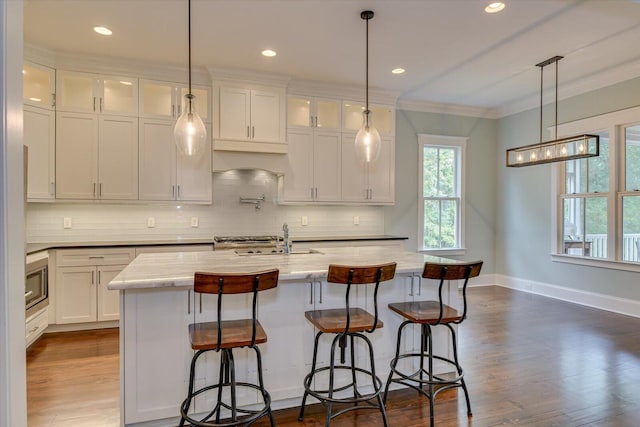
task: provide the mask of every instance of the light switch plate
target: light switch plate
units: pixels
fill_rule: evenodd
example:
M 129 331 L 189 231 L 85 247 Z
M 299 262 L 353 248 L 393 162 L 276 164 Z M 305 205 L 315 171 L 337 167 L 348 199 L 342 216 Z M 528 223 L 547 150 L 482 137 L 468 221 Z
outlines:
M 66 229 L 71 229 L 72 227 L 72 219 L 69 217 L 64 217 L 63 222 L 63 228 Z
M 353 219 L 353 223 L 354 225 L 358 225 L 360 224 L 360 220 L 359 216 L 354 216 Z
M 307 226 L 308 224 L 308 217 L 305 215 L 301 217 L 301 225 L 303 226 Z
M 199 226 L 199 221 L 198 217 L 191 217 L 191 227 L 196 228 Z
M 150 228 L 154 228 L 155 226 L 155 217 L 148 217 L 147 220 L 147 227 Z

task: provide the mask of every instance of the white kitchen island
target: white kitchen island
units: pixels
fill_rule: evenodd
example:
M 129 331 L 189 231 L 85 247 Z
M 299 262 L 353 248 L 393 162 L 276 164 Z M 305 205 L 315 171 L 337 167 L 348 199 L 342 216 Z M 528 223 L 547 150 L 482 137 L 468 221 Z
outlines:
M 303 390 L 303 379 L 310 369 L 315 331 L 303 315 L 308 310 L 343 307 L 345 286 L 325 282 L 328 264 L 367 265 L 390 262 L 397 262 L 396 279 L 381 284 L 378 294 L 379 314 L 385 326 L 370 335 L 375 351 L 377 375 L 385 382 L 396 345 L 396 334 L 401 318 L 388 310 L 387 303 L 437 298 L 437 282 L 419 278 L 426 261 L 455 263 L 456 261 L 385 247 L 318 248 L 319 253 L 240 256 L 231 251 L 148 254 L 140 255 L 110 282 L 109 289 L 120 289 L 121 424 L 127 426 L 174 426 L 179 418 L 179 406 L 187 394 L 189 365 L 192 355 L 187 331 L 190 323 L 215 320 L 216 295 L 193 296 L 193 272 L 248 272 L 276 268 L 280 271 L 278 287 L 259 294 L 259 319 L 268 335 L 268 342 L 260 346 L 262 354 L 265 385 L 271 395 L 273 409 L 299 405 Z M 230 295 L 223 298 L 224 312 L 228 317 L 250 317 L 250 295 Z M 255 382 L 255 360 L 244 349 L 234 351 L 238 381 Z M 218 373 L 218 353 L 210 352 L 196 373 L 196 387 L 216 381 Z M 352 289 L 352 305 L 372 310 L 373 286 L 357 286 Z M 449 304 L 457 306 L 458 295 L 456 283 L 446 284 L 446 295 Z M 258 403 L 259 396 L 252 391 L 238 397 L 239 404 L 248 406 Z M 403 345 L 406 350 L 419 348 L 419 327 L 413 335 L 409 334 Z M 447 355 L 450 347 L 445 335 L 433 342 L 437 353 Z M 204 412 L 212 404 L 202 399 L 191 406 L 194 412 Z M 319 351 L 319 365 L 328 363 L 328 349 L 321 347 Z M 356 347 L 356 359 L 362 353 Z

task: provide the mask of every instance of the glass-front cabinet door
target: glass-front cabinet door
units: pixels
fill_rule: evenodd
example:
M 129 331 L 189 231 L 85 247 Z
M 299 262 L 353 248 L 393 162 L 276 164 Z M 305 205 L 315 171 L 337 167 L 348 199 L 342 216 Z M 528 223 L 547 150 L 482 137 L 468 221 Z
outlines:
M 395 110 L 391 107 L 370 104 L 369 106 L 372 113 L 373 124 L 382 136 L 394 136 L 395 131 L 394 126 L 395 119 L 394 114 Z M 357 102 L 345 101 L 343 105 L 343 129 L 346 131 L 353 131 L 357 132 L 362 126 L 363 122 L 363 112 L 366 105 L 362 102 Z
M 287 113 L 287 126 L 291 128 L 318 128 L 324 130 L 330 130 L 341 131 L 341 102 L 337 100 L 310 97 L 296 96 L 288 96 Z
M 58 111 L 75 112 L 97 112 L 98 102 L 98 83 L 97 76 L 93 74 L 65 71 L 57 71 L 57 103 L 56 107 Z
M 99 108 L 97 111 L 102 113 L 120 115 L 137 115 L 138 109 L 138 96 L 137 79 L 128 77 L 116 76 L 109 76 L 99 80 L 100 85 L 102 90 L 99 94 Z
M 42 108 L 51 109 L 55 108 L 55 70 L 51 68 L 35 64 L 25 63 L 22 70 L 23 78 L 23 104 Z

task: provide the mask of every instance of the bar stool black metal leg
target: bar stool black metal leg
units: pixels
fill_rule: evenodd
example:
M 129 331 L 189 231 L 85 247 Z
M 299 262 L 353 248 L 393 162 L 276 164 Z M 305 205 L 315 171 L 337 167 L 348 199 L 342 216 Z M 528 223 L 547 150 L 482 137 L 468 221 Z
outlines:
M 386 404 L 387 397 L 389 388 L 391 383 L 393 382 L 393 378 L 400 355 L 401 345 L 402 332 L 405 326 L 411 323 L 406 321 L 399 326 L 397 336 L 397 340 L 395 357 L 391 360 L 390 365 L 390 371 L 389 376 L 387 380 L 384 392 L 383 402 Z
M 187 398 L 183 404 L 182 409 L 183 413 L 180 422 L 179 427 L 183 427 L 185 422 L 184 414 L 188 413 L 193 396 L 194 388 L 195 367 L 198 357 L 205 351 L 201 350 L 196 352 L 192 358 L 190 368 L 189 387 L 188 394 Z
M 452 336 L 452 345 L 454 360 L 458 374 L 460 377 L 460 383 L 462 388 L 465 395 L 466 402 L 467 406 L 467 412 L 468 416 L 472 416 L 470 401 L 468 390 L 463 375 L 462 377 L 463 372 L 458 359 L 457 346 L 456 335 L 455 331 L 451 325 L 446 324 L 450 331 Z
M 331 399 L 333 398 L 334 387 L 335 359 L 336 344 L 338 344 L 344 336 L 343 334 L 337 334 L 334 338 L 332 342 L 330 355 L 331 355 L 329 371 L 329 377 L 328 398 Z M 331 401 L 327 401 L 325 404 L 326 408 L 326 414 L 325 427 L 329 427 L 331 419 L 333 405 Z
M 364 340 L 367 345 L 369 351 L 370 363 L 370 372 L 375 395 L 377 399 L 379 408 L 382 415 L 384 427 L 388 427 L 388 422 L 385 405 L 381 395 L 381 383 L 379 387 L 377 383 L 377 378 L 375 370 L 375 361 L 374 356 L 373 347 L 369 339 L 361 334 L 357 335 Z
M 357 379 L 355 365 L 356 367 L 355 354 L 355 347 L 354 336 L 350 334 L 350 343 L 351 349 L 350 347 L 351 367 L 352 376 L 353 390 L 353 394 L 355 400 L 360 396 L 359 392 L 357 388 Z M 356 406 L 359 406 L 357 401 L 353 404 Z
M 257 365 L 258 371 L 258 380 L 260 388 L 260 391 L 262 395 L 265 406 L 267 406 L 268 415 L 270 420 L 271 427 L 275 427 L 275 423 L 270 405 L 270 397 L 264 386 L 264 382 L 263 378 L 261 352 L 257 346 L 252 346 L 256 354 Z
M 307 391 L 310 387 L 313 380 L 313 375 L 316 369 L 317 355 L 319 341 L 320 337 L 323 333 L 321 331 L 316 334 L 314 342 L 314 348 L 313 352 L 312 363 L 310 373 L 305 379 L 305 384 L 304 382 L 305 390 L 303 397 L 300 412 L 298 419 L 299 421 L 303 421 L 306 402 L 309 393 Z
M 430 417 L 430 426 L 434 427 L 435 422 L 434 419 L 434 403 L 435 398 L 434 393 L 433 371 L 432 334 L 431 328 L 428 324 L 424 324 L 425 329 L 427 333 L 427 347 L 429 351 L 428 354 L 428 366 L 429 382 L 428 387 L 429 391 Z

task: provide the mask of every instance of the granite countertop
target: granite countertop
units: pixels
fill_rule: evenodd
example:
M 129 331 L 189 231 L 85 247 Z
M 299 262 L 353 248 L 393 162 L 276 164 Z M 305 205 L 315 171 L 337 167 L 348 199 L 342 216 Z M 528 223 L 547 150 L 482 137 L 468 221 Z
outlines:
M 458 261 L 398 249 L 394 250 L 384 246 L 367 246 L 369 247 L 318 248 L 319 253 L 304 253 L 287 255 L 268 255 L 240 256 L 231 250 L 204 252 L 153 254 L 143 254 L 139 256 L 111 281 L 107 288 L 122 290 L 174 287 L 192 287 L 194 271 L 211 272 L 245 273 L 276 268 L 280 270 L 280 281 L 298 281 L 303 282 L 326 279 L 328 264 L 366 265 L 397 262 L 396 275 L 420 273 L 426 261 L 457 263 Z
M 27 243 L 26 248 L 27 254 L 32 254 L 40 251 L 52 249 L 88 248 L 97 247 L 141 246 L 180 245 L 213 244 L 213 237 L 207 238 L 183 238 L 147 240 L 126 240 L 126 239 L 115 241 L 67 242 L 55 242 Z M 409 238 L 403 237 L 388 235 L 369 235 L 365 236 L 327 236 L 305 237 L 291 237 L 292 243 L 301 242 L 361 241 L 378 240 L 405 240 Z

